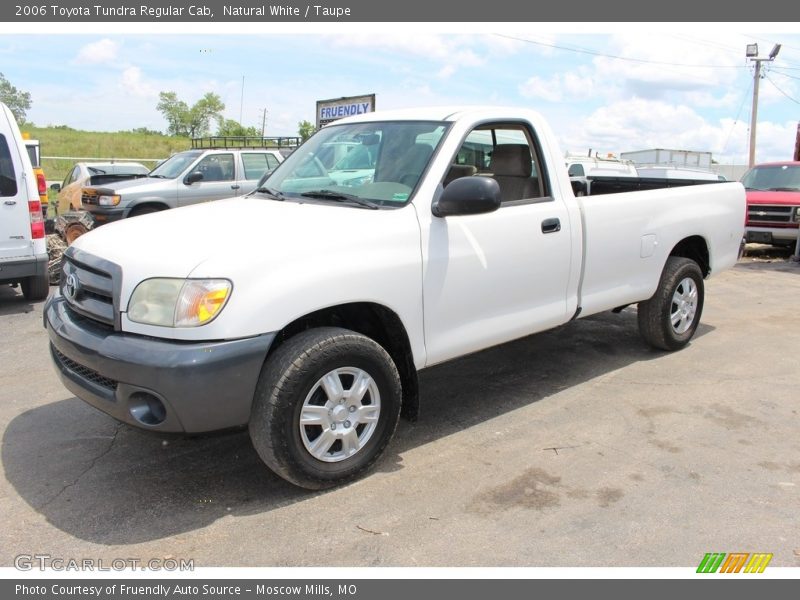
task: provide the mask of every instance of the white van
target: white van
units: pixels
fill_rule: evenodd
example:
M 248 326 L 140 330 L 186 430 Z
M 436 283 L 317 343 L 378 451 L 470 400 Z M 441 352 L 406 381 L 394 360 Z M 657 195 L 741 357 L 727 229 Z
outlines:
M 0 283 L 20 284 L 25 298 L 30 301 L 44 300 L 49 293 L 48 266 L 44 222 L 39 195 L 32 165 L 18 126 L 11 112 L 5 104 L 0 103 Z

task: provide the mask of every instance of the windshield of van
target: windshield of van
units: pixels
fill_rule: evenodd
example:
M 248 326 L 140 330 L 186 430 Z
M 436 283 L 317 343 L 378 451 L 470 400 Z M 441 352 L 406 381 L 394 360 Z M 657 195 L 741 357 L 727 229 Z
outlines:
M 148 176 L 158 178 L 173 179 L 179 177 L 202 153 L 202 151 L 184 151 L 176 154 L 167 159 L 150 172 Z
M 745 174 L 741 182 L 746 189 L 765 191 L 800 191 L 800 165 L 772 165 L 768 166 L 756 166 Z
M 280 200 L 291 199 L 349 203 L 355 206 L 370 208 L 401 206 L 408 202 L 443 137 L 448 125 L 440 122 L 396 121 L 330 125 L 323 128 L 289 156 L 260 186 L 257 193 L 268 194 Z

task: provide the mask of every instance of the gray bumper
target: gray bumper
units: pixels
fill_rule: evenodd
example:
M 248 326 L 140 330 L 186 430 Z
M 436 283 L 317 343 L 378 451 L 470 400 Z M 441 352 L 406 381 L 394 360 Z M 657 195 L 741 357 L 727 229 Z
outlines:
M 48 268 L 48 255 L 37 256 L 18 261 L 8 262 L 0 262 L 0 282 L 13 281 L 19 281 L 29 277 L 36 276 L 40 277 L 46 275 Z
M 121 208 L 113 208 L 101 207 L 96 205 L 84 204 L 84 209 L 92 215 L 96 226 L 120 220 L 127 216 L 130 211 L 129 209 Z
M 49 335 L 51 356 L 63 384 L 79 398 L 119 420 L 136 427 L 155 431 L 197 433 L 242 426 L 248 422 L 257 380 L 268 350 L 275 336 L 271 334 L 237 340 L 195 343 L 177 342 L 117 332 L 74 313 L 60 294 L 56 293 L 47 302 L 44 312 L 44 323 Z

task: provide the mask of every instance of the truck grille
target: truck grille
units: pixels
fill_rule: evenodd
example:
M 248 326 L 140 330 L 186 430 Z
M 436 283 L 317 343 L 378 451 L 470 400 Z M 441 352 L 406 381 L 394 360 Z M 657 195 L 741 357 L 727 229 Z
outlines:
M 90 264 L 92 257 L 83 253 L 77 259 L 71 247 L 64 255 L 60 287 L 61 292 L 73 310 L 82 315 L 95 321 L 111 326 L 115 325 L 114 281 L 111 273 L 103 269 L 98 265 Z
M 83 204 L 87 204 L 98 205 L 98 197 L 99 195 L 97 189 L 87 188 L 82 188 L 81 200 Z
M 782 205 L 749 205 L 747 210 L 748 214 L 748 224 L 752 225 L 756 223 L 781 224 L 787 224 L 791 223 L 793 207 Z
M 81 364 L 76 362 L 64 355 L 51 345 L 51 350 L 56 361 L 66 369 L 82 379 L 113 391 L 117 389 L 118 382 L 103 376 L 97 372 Z

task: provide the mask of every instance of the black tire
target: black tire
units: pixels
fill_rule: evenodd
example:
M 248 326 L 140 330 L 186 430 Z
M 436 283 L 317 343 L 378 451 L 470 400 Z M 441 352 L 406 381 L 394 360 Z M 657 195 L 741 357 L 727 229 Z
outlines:
M 316 490 L 329 488 L 355 479 L 374 466 L 385 450 L 397 426 L 402 400 L 401 382 L 395 364 L 385 350 L 370 338 L 346 329 L 324 327 L 305 331 L 285 341 L 265 363 L 257 385 L 249 425 L 251 440 L 260 457 L 276 474 L 299 487 Z M 336 370 L 365 373 L 370 383 L 363 395 L 363 401 L 335 400 L 322 385 L 323 378 L 333 375 L 343 390 L 349 384 L 348 395 L 356 386 L 356 375 L 336 372 Z M 325 424 L 299 425 L 303 409 L 324 412 Z M 317 440 L 324 442 L 336 439 L 320 458 L 315 456 L 310 448 Z M 354 434 L 360 446 L 351 456 L 346 456 L 345 441 L 335 436 L 345 436 L 352 442 Z M 371 405 L 378 407 L 376 420 L 373 407 L 369 423 L 359 421 L 362 410 L 369 412 Z
M 687 258 L 670 256 L 667 260 L 657 290 L 651 298 L 638 304 L 638 319 L 640 334 L 649 345 L 658 349 L 671 351 L 678 350 L 686 346 L 695 333 L 701 317 L 704 300 L 704 285 L 702 271 L 696 262 Z M 692 296 L 692 284 L 695 290 L 693 301 L 689 301 L 682 307 L 676 296 L 688 298 Z M 677 324 L 673 325 L 673 320 L 677 320 Z
M 24 298 L 28 301 L 40 301 L 47 298 L 49 291 L 49 278 L 47 272 L 39 276 L 33 276 L 23 279 L 21 283 L 21 288 Z

